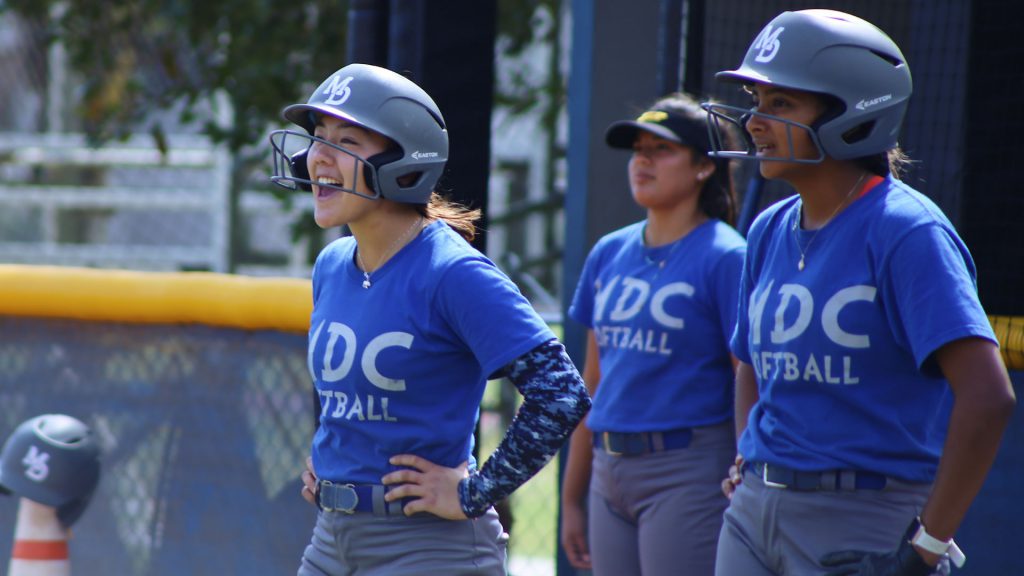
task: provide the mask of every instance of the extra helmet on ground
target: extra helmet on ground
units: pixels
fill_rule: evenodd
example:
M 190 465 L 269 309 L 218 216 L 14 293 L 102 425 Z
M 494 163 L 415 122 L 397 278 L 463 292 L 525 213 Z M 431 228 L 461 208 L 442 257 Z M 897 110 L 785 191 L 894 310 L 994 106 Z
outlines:
M 899 133 L 912 91 L 912 80 L 908 65 L 900 49 L 886 34 L 869 22 L 846 13 L 831 10 L 813 9 L 782 13 L 768 23 L 751 44 L 739 69 L 716 73 L 717 78 L 748 83 L 758 83 L 832 96 L 843 108 L 813 125 L 817 138 L 825 153 L 836 159 L 850 159 L 882 153 L 897 146 Z
M 7 439 L 0 454 L 0 490 L 49 506 L 58 508 L 58 514 L 64 526 L 70 526 L 82 513 L 100 478 L 99 446 L 90 428 L 78 419 L 64 414 L 45 414 L 27 420 L 17 427 Z
M 424 204 L 428 202 L 447 162 L 449 149 L 448 135 L 442 115 L 434 101 L 423 89 L 407 78 L 385 68 L 357 63 L 341 68 L 325 80 L 312 94 L 306 103 L 287 106 L 282 113 L 286 119 L 305 129 L 308 138 L 313 136 L 318 115 L 328 115 L 381 134 L 396 144 L 398 148 L 369 158 L 358 158 L 371 166 L 364 173 L 373 196 L 407 203 Z M 305 150 L 290 154 L 285 153 L 283 143 L 276 142 L 272 134 L 271 141 L 275 155 L 275 182 L 282 183 L 289 181 L 307 187 L 311 184 L 305 165 Z M 291 131 L 276 131 L 282 140 L 286 134 L 299 135 Z M 283 165 L 288 164 L 290 176 L 283 175 Z

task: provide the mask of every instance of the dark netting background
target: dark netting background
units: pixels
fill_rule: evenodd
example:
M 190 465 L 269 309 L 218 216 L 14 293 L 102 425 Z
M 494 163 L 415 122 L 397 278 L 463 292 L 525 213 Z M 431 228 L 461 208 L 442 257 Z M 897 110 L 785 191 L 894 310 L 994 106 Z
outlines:
M 306 336 L 269 331 L 254 332 L 201 326 L 137 325 L 0 317 L 0 434 L 5 438 L 21 422 L 39 414 L 55 412 L 73 415 L 89 424 L 106 447 L 101 482 L 92 502 L 74 529 L 69 551 L 75 575 L 197 575 L 294 574 L 315 522 L 315 510 L 299 497 L 301 471 L 314 426 L 311 387 L 305 360 Z M 9 558 L 18 499 L 4 496 L 0 505 L 0 537 L 0 558 Z
M 714 72 L 739 67 L 748 45 L 765 24 L 781 11 L 814 8 L 836 9 L 862 17 L 886 32 L 900 47 L 909 64 L 915 85 L 899 143 L 914 162 L 903 180 L 934 200 L 958 228 L 971 250 L 979 270 L 979 293 L 988 313 L 999 315 L 1024 315 L 1024 232 L 1024 196 L 1019 189 L 1019 134 L 1024 125 L 1024 108 L 1015 104 L 1024 86 L 1024 67 L 1014 64 L 1024 60 L 1024 44 L 1012 42 L 1017 22 L 1006 15 L 1019 11 L 1018 0 L 940 0 L 843 0 L 821 1 L 793 0 L 719 0 L 704 3 L 703 52 L 687 64 L 688 72 L 700 78 L 699 92 L 717 100 L 739 106 L 749 106 L 750 100 L 736 84 L 716 82 Z M 793 192 L 785 183 L 766 183 L 758 203 L 758 210 Z M 743 196 L 755 164 L 744 163 L 739 191 Z

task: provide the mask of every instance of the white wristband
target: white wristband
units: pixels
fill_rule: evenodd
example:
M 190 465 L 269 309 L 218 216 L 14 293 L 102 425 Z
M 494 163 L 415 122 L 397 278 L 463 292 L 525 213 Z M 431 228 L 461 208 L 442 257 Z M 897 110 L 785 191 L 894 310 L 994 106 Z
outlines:
M 966 561 L 966 557 L 962 551 L 957 545 L 953 539 L 946 541 L 937 539 L 927 533 L 923 524 L 918 519 L 918 528 L 915 534 L 911 540 L 911 544 L 929 552 L 941 556 L 948 554 L 950 559 L 957 568 L 961 568 Z

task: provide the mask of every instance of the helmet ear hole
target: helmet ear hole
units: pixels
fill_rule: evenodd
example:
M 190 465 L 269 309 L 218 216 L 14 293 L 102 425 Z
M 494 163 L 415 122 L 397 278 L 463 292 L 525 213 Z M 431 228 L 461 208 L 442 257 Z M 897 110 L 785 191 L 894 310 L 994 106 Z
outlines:
M 884 53 L 876 50 L 872 50 L 871 52 L 880 59 L 884 60 L 893 66 L 896 67 L 900 66 L 902 63 L 900 60 L 889 54 Z
M 871 133 L 876 123 L 873 119 L 872 121 L 865 122 L 853 128 L 842 135 L 842 140 L 848 144 L 854 144 L 867 138 Z
M 423 176 L 422 170 L 405 174 L 397 178 L 397 182 L 400 188 L 405 189 L 413 188 L 418 185 Z

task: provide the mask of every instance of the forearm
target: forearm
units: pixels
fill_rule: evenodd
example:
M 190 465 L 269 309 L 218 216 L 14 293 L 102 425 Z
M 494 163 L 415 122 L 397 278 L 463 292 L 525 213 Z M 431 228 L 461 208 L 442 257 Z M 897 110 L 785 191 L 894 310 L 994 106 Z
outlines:
M 980 490 L 996 456 L 1003 433 L 1013 411 L 1015 400 L 1010 382 L 995 345 L 975 339 L 951 348 L 947 346 L 940 352 L 939 361 L 955 394 L 955 399 L 943 453 L 932 492 L 922 514 L 922 522 L 930 535 L 944 540 L 953 537 L 972 502 Z
M 476 474 L 472 474 L 459 484 L 460 500 L 463 510 L 468 517 L 478 516 L 494 503 L 509 495 L 550 461 L 589 410 L 591 402 L 582 380 L 561 344 L 556 341 L 550 341 L 512 363 L 506 370 L 507 376 L 525 398 L 499 446 Z
M 922 514 L 922 521 L 931 535 L 944 540 L 952 538 L 972 502 L 980 490 L 995 458 L 1009 414 L 1006 410 L 966 405 L 958 401 L 953 410 L 947 440 L 933 490 Z
M 565 474 L 562 487 L 562 498 L 563 502 L 579 503 L 583 501 L 588 494 L 591 473 L 593 452 L 592 448 L 593 444 L 592 433 L 585 423 L 580 423 L 573 434 L 570 443 L 569 454 L 565 469 Z

